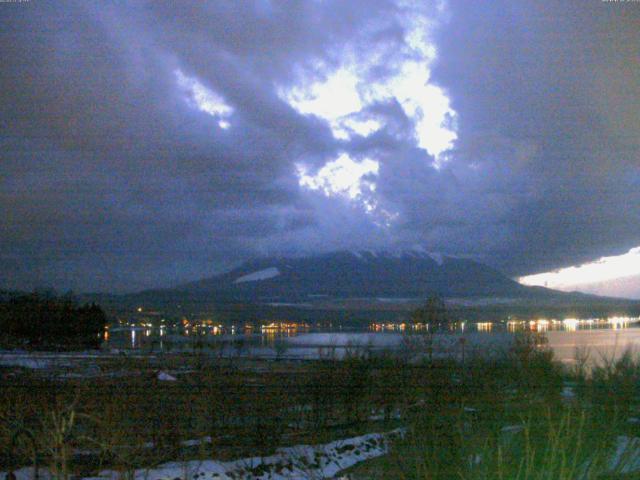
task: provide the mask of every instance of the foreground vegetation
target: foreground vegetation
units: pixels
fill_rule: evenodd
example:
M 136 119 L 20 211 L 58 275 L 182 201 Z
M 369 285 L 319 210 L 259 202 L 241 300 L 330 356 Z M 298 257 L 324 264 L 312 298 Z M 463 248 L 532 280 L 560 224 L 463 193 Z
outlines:
M 510 351 L 468 357 L 463 361 L 425 356 L 418 361 L 388 356 L 371 357 L 355 349 L 346 359 L 299 362 L 229 359 L 185 353 L 131 358 L 96 360 L 93 376 L 86 377 L 62 376 L 5 368 L 0 371 L 0 472 L 35 463 L 61 477 L 94 475 L 104 467 L 126 474 L 137 468 L 153 466 L 168 460 L 225 459 L 271 454 L 278 446 L 325 442 L 368 432 L 407 427 L 407 435 L 396 443 L 391 454 L 353 468 L 354 478 L 469 479 L 551 479 L 640 478 L 631 472 L 635 453 L 630 450 L 616 462 L 611 460 L 622 436 L 637 437 L 640 423 L 634 423 L 640 402 L 640 362 L 629 355 L 587 371 L 584 354 L 570 372 L 554 363 L 551 352 L 539 346 L 538 337 L 521 336 Z
M 396 443 L 393 454 L 353 469 L 354 478 L 451 479 L 621 479 L 640 478 L 640 444 L 632 438 L 640 436 L 640 386 L 640 361 L 626 354 L 616 361 L 604 361 L 589 371 L 579 358 L 575 368 L 565 371 L 553 363 L 551 353 L 543 351 L 527 352 L 527 347 L 511 358 L 512 362 L 474 360 L 459 379 L 447 382 L 431 395 L 421 409 L 408 412 L 406 419 L 410 431 L 403 441 Z

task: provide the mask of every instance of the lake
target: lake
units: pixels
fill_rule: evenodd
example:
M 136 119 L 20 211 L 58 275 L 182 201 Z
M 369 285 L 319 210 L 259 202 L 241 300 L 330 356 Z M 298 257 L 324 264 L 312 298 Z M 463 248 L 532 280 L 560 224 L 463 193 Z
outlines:
M 195 350 L 221 356 L 254 356 L 266 358 L 313 359 L 329 357 L 341 358 L 346 355 L 365 352 L 402 352 L 428 348 L 440 355 L 469 356 L 477 352 L 484 353 L 508 349 L 517 332 L 535 332 L 542 335 L 558 360 L 566 364 L 574 364 L 577 354 L 591 362 L 618 357 L 628 349 L 635 353 L 640 353 L 640 318 L 612 317 L 605 319 L 577 319 L 466 323 L 462 322 L 445 333 L 422 335 L 404 324 L 371 324 L 360 329 L 347 330 L 338 326 L 330 328 L 316 328 L 286 324 L 282 328 L 275 324 L 250 332 L 234 327 L 213 326 L 202 329 L 174 329 L 147 327 L 120 327 L 110 329 L 104 347 L 113 350 L 186 351 Z

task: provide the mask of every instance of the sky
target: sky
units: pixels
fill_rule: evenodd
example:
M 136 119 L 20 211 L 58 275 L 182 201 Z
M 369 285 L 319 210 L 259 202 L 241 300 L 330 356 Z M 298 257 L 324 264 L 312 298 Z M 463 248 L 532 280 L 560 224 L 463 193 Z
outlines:
M 119 292 L 174 285 L 212 275 L 258 255 L 300 255 L 342 249 L 393 249 L 419 247 L 435 253 L 471 257 L 532 283 L 574 288 L 575 277 L 528 277 L 627 254 L 640 244 L 640 2 L 574 1 L 351 0 L 75 1 L 0 2 L 0 287 L 26 289 L 51 285 L 60 290 Z M 608 293 L 640 297 L 640 261 L 617 277 L 598 270 L 588 281 Z

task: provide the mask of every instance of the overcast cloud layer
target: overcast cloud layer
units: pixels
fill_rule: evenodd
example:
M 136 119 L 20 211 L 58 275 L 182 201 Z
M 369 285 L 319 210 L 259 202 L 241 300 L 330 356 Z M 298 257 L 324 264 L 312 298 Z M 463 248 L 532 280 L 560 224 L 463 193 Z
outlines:
M 61 289 L 121 291 L 168 285 L 204 277 L 255 255 L 307 253 L 345 248 L 393 248 L 421 246 L 433 252 L 472 256 L 514 275 L 524 275 L 626 252 L 640 242 L 640 4 L 631 2 L 511 2 L 368 0 L 250 1 L 32 2 L 0 4 L 0 214 L 3 218 L 0 239 L 1 286 L 20 289 L 49 284 Z

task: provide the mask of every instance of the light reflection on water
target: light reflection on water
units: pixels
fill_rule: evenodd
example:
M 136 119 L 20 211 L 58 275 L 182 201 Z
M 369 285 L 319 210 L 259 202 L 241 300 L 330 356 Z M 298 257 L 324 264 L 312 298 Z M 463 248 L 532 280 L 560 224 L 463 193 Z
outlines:
M 640 318 L 636 317 L 625 317 L 615 316 L 606 318 L 590 318 L 586 319 L 566 318 L 561 320 L 557 319 L 540 319 L 524 321 L 522 320 L 512 320 L 507 322 L 507 331 L 511 332 L 524 331 L 540 332 L 555 331 L 574 332 L 580 330 L 607 329 L 623 329 L 639 325 Z
M 253 345 L 263 352 L 272 351 L 284 343 L 294 346 L 300 344 L 298 348 L 317 349 L 319 345 L 305 346 L 303 338 L 319 334 L 328 340 L 338 338 L 347 343 L 364 335 L 373 338 L 383 334 L 386 338 L 380 342 L 381 348 L 399 348 L 402 337 L 411 332 L 424 333 L 429 331 L 429 325 L 414 325 L 406 323 L 373 323 L 358 330 L 347 330 L 338 325 L 322 328 L 301 324 L 281 322 L 269 324 L 257 329 L 244 326 L 209 325 L 204 327 L 190 324 L 173 328 L 165 326 L 130 326 L 111 328 L 105 331 L 105 347 L 109 349 L 138 349 L 152 351 L 186 350 L 205 347 L 212 350 L 222 344 L 239 351 L 249 345 Z M 583 319 L 569 318 L 561 319 L 512 320 L 505 322 L 462 322 L 451 325 L 448 334 L 453 337 L 467 337 L 479 343 L 497 343 L 508 334 L 526 331 L 543 333 L 548 340 L 548 346 L 553 349 L 557 359 L 566 363 L 574 363 L 577 350 L 588 350 L 592 352 L 591 360 L 617 357 L 627 349 L 640 351 L 640 318 L 620 317 L 610 317 L 603 319 Z M 303 335 L 299 343 L 288 340 Z M 494 339 L 488 342 L 482 341 L 482 337 Z

